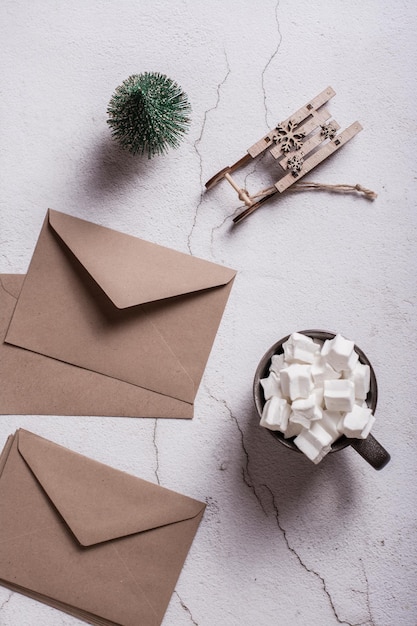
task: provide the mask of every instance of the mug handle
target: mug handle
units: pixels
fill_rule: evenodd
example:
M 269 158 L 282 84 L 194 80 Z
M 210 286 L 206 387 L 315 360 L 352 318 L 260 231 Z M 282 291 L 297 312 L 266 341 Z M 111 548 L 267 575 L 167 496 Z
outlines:
M 390 455 L 383 447 L 373 436 L 371 433 L 366 439 L 351 439 L 351 445 L 369 464 L 377 470 L 380 470 L 385 467 L 390 460 Z

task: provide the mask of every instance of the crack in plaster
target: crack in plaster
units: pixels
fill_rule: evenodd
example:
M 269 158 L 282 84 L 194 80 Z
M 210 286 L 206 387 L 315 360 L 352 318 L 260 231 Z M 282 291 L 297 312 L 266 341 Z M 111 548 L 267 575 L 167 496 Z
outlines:
M 207 122 L 208 115 L 217 110 L 220 102 L 221 92 L 222 87 L 226 82 L 231 72 L 231 67 L 225 50 L 224 53 L 226 64 L 226 73 L 223 79 L 217 86 L 217 96 L 214 106 L 206 110 L 204 114 L 200 134 L 194 143 L 194 149 L 197 155 L 199 162 L 200 197 L 200 198 L 195 210 L 193 221 L 188 237 L 187 242 L 188 249 L 191 255 L 192 254 L 191 243 L 192 236 L 196 225 L 199 210 L 203 202 L 204 195 L 203 172 L 203 157 L 199 149 L 200 144 L 203 138 Z
M 325 579 L 315 570 L 312 568 L 308 567 L 296 550 L 292 546 L 288 538 L 287 533 L 281 522 L 278 508 L 274 494 L 271 489 L 267 484 L 261 485 L 268 491 L 271 497 L 276 519 L 277 525 L 282 534 L 286 545 L 289 550 L 295 557 L 299 563 L 307 573 L 312 574 L 320 581 L 323 590 L 327 597 L 334 616 L 339 624 L 344 624 L 348 626 L 363 626 L 368 622 L 352 623 L 340 618 L 331 595 L 327 587 Z
M 263 159 L 264 155 L 263 154 L 260 160 L 255 162 L 251 170 L 245 175 L 244 184 L 244 189 L 248 191 L 247 189 L 248 179 L 253 176 L 257 173 L 258 167 L 259 162 Z
M 269 67 L 277 55 L 279 51 L 280 47 L 282 43 L 282 34 L 280 28 L 280 24 L 278 18 L 278 11 L 280 4 L 280 0 L 278 0 L 275 6 L 275 11 L 274 11 L 278 37 L 277 43 L 275 49 L 271 55 L 264 68 L 261 75 L 261 81 L 263 96 L 263 100 L 265 112 L 265 121 L 268 128 L 268 113 L 267 100 L 265 84 L 265 75 Z
M 264 67 L 261 73 L 261 86 L 263 97 L 263 101 L 265 113 L 265 123 L 269 129 L 268 118 L 268 114 L 267 99 L 265 83 L 265 75 L 269 67 L 277 55 L 279 51 L 282 41 L 282 35 L 278 18 L 278 11 L 280 4 L 280 0 L 278 0 L 274 11 L 278 37 L 278 40 L 275 48 Z M 233 219 L 241 210 L 245 208 L 244 205 L 236 208 L 234 214 L 225 217 L 221 224 L 214 227 L 211 232 L 211 248 L 214 244 L 214 235 L 216 231 L 220 230 L 229 219 Z M 196 145 L 201 141 L 206 119 L 206 114 L 203 123 L 202 131 L 199 138 L 194 145 L 196 151 L 200 159 L 200 181 L 202 187 L 202 159 Z M 196 222 L 198 211 L 203 199 L 203 191 L 195 213 L 194 221 L 188 241 L 188 246 L 191 253 L 190 241 Z M 247 189 L 247 180 L 257 172 L 258 161 L 254 165 L 251 171 L 245 175 L 244 189 Z M 226 80 L 230 72 L 230 67 L 226 55 L 226 60 L 228 71 L 223 81 L 218 87 L 218 99 L 215 108 L 217 108 L 220 96 L 219 92 L 221 87 Z
M 226 223 L 230 221 L 229 229 L 231 232 L 234 228 L 233 218 L 239 214 L 244 207 L 240 206 L 234 210 L 233 214 L 229 214 L 225 216 L 221 223 L 213 227 L 211 231 L 210 242 L 210 248 L 213 255 L 213 251 L 215 239 L 215 233 L 223 228 Z
M 224 225 L 229 221 L 231 215 L 227 215 L 219 225 L 213 227 L 211 231 L 210 242 L 211 246 L 211 250 L 213 253 L 214 242 L 214 238 L 215 232 L 221 230 Z
M 182 599 L 177 591 L 175 590 L 174 592 L 178 598 L 182 608 L 188 615 L 193 626 L 198 626 L 198 622 L 196 622 L 190 610 L 183 600 Z
M 248 179 L 256 175 L 261 167 L 265 158 L 269 155 L 268 151 L 265 151 L 254 163 L 252 169 L 248 172 L 247 173 L 244 180 L 244 188 L 250 196 L 250 191 L 248 191 Z M 245 208 L 244 206 L 240 208 Z
M 157 425 L 158 421 L 156 418 L 154 422 L 153 439 L 153 444 L 155 451 L 156 466 L 154 471 L 155 475 L 158 485 L 160 485 L 159 470 L 159 449 L 157 443 Z
M 13 596 L 13 592 L 11 590 L 9 593 L 9 596 L 1 603 L 0 607 L 0 611 L 8 604 L 12 597 Z
M 212 394 L 210 390 L 206 387 L 209 397 L 215 401 L 220 403 L 224 406 L 230 417 L 230 418 L 235 424 L 239 432 L 241 441 L 241 445 L 245 458 L 245 463 L 242 467 L 242 478 L 245 485 L 251 490 L 254 495 L 264 514 L 267 515 L 267 513 L 260 497 L 256 489 L 249 467 L 249 454 L 245 444 L 243 431 L 236 417 L 228 405 L 226 400 L 217 398 Z
M 361 592 L 365 595 L 366 606 L 369 618 L 369 620 L 365 623 L 370 625 L 371 626 L 375 626 L 375 623 L 373 619 L 370 602 L 369 583 L 369 582 L 364 564 L 362 559 L 360 558 L 359 560 L 361 565 L 365 581 L 365 591 Z
M 361 559 L 362 567 L 366 584 L 366 591 L 360 593 L 366 594 L 366 603 L 369 619 L 363 622 L 354 623 L 341 619 L 337 611 L 332 597 L 327 587 L 325 579 L 317 571 L 312 568 L 308 567 L 301 557 L 289 541 L 287 533 L 281 522 L 279 512 L 274 493 L 268 485 L 264 483 L 261 486 L 269 492 L 271 498 L 277 525 L 281 532 L 288 550 L 292 553 L 300 565 L 307 573 L 312 574 L 320 581 L 323 590 L 327 598 L 335 618 L 339 624 L 343 624 L 347 626 L 375 626 L 371 612 L 369 597 L 369 583 L 364 566 Z M 249 464 L 250 460 L 248 451 L 245 444 L 243 431 L 236 417 L 231 409 L 228 405 L 226 400 L 216 398 L 206 386 L 207 392 L 210 398 L 223 405 L 228 413 L 230 418 L 235 424 L 239 432 L 241 441 L 241 446 L 245 456 L 246 461 L 244 467 L 242 467 L 242 477 L 245 484 L 253 493 L 264 514 L 268 516 L 267 512 L 260 496 L 256 488 L 249 469 Z

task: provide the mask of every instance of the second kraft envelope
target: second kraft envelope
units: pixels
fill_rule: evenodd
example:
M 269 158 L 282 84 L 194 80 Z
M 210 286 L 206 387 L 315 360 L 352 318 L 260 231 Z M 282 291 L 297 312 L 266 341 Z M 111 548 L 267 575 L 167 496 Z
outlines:
M 160 626 L 205 510 L 205 503 L 103 464 L 23 429 L 19 430 L 6 441 L 0 460 L 0 584 L 98 626 Z
M 48 210 L 29 268 L 12 314 L 3 345 L 3 387 L 7 387 L 0 403 L 1 413 L 22 413 L 108 415 L 103 408 L 103 395 L 108 383 L 119 401 L 116 416 L 192 418 L 194 400 L 226 305 L 236 271 L 57 211 Z M 53 393 L 53 381 L 39 373 L 55 371 L 74 388 L 74 403 L 64 393 L 61 398 Z M 77 382 L 85 371 L 87 377 L 76 394 Z M 16 382 L 15 363 L 25 374 Z M 36 410 L 27 405 L 31 393 L 35 400 Z M 13 368 L 13 382 L 8 383 L 8 374 Z M 124 396 L 130 397 L 129 406 L 124 406 Z M 24 368 L 26 357 L 31 367 Z M 26 397 L 22 411 L 22 397 Z M 36 369 L 36 359 L 41 366 Z

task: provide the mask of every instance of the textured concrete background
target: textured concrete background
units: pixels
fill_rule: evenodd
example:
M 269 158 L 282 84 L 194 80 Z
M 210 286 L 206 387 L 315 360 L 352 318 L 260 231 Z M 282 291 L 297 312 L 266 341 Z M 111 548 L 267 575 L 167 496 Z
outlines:
M 0 446 L 17 427 L 24 427 L 96 459 L 208 502 L 207 510 L 164 619 L 165 626 L 309 626 L 313 625 L 416 626 L 416 532 L 415 375 L 417 328 L 415 319 L 416 233 L 416 180 L 415 151 L 417 90 L 415 81 L 417 26 L 414 1 L 361 0 L 267 1 L 242 0 L 104 1 L 2 0 L 0 7 L 1 39 L 0 272 L 26 272 L 46 209 L 50 207 L 236 268 L 239 273 L 197 397 L 194 421 L 22 416 L 0 417 Z M 373 362 L 380 385 L 375 435 L 391 452 L 393 461 L 381 472 L 375 472 L 351 448 L 330 456 L 316 468 L 304 458 L 278 446 L 258 424 L 251 400 L 251 382 L 258 360 L 271 344 L 291 331 L 314 327 L 341 332 L 358 343 Z M 344 128 L 358 118 L 365 130 L 307 178 L 326 183 L 360 183 L 378 192 L 377 201 L 320 192 L 288 194 L 271 201 L 238 227 L 232 228 L 231 217 L 240 203 L 226 182 L 204 194 L 204 182 L 223 167 L 237 161 L 257 139 L 330 84 L 337 91 L 329 109 Z M 131 74 L 158 70 L 176 80 L 188 94 L 193 108 L 191 130 L 179 149 L 152 161 L 123 154 L 110 140 L 105 110 L 115 87 Z M 80 621 L 0 587 L 0 626 L 73 626 Z M 259 162 L 247 171 L 246 185 L 252 192 L 271 182 L 269 169 Z

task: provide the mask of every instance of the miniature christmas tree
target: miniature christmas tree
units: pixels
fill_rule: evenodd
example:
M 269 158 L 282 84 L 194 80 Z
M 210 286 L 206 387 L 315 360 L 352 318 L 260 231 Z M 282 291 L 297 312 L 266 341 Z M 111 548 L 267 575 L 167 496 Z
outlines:
M 107 110 L 109 117 L 107 121 L 110 127 L 113 138 L 117 140 L 122 147 L 128 150 L 133 154 L 147 154 L 149 159 L 158 154 L 163 154 L 171 147 L 177 147 L 190 122 L 189 115 L 191 109 L 187 96 L 176 83 L 163 74 L 146 72 L 139 75 L 132 75 L 117 88 L 110 101 Z

